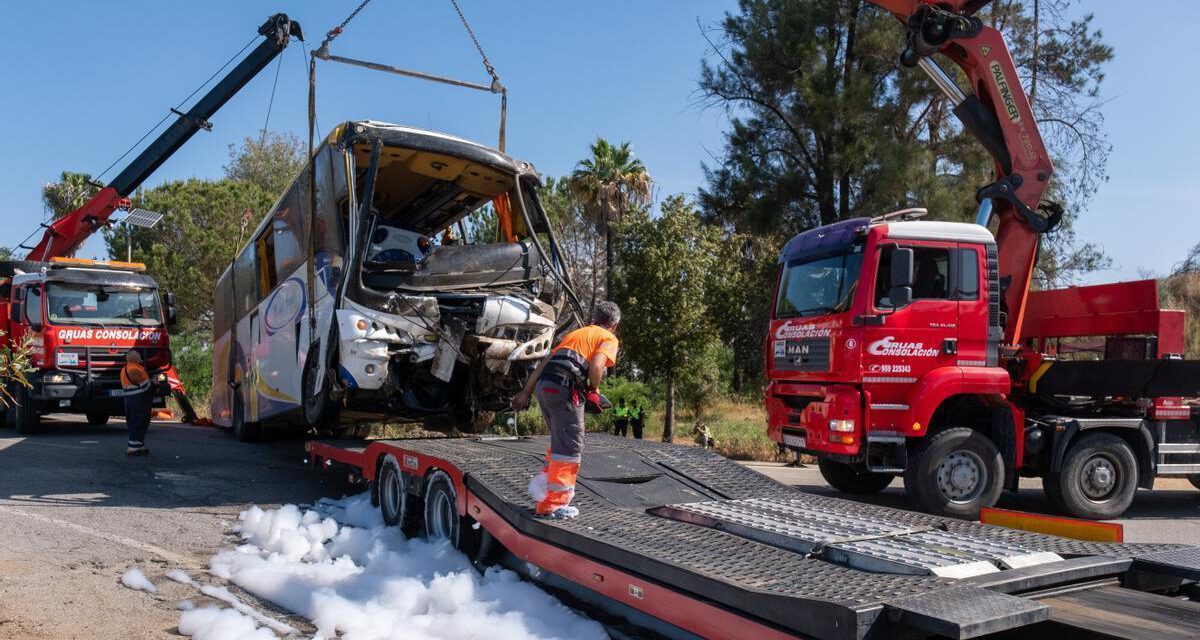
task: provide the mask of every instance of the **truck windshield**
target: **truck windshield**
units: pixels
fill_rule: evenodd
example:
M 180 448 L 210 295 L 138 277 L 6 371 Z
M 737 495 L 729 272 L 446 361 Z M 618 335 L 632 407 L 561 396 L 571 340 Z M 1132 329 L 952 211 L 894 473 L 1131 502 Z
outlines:
M 54 324 L 141 326 L 157 326 L 162 324 L 162 320 L 157 291 L 150 288 L 96 284 L 48 283 L 47 288 L 47 315 L 50 322 Z
M 863 258 L 862 245 L 854 245 L 841 253 L 808 259 L 802 258 L 788 262 L 782 272 L 775 312 L 775 318 L 822 315 L 841 312 L 848 309 L 859 278 Z

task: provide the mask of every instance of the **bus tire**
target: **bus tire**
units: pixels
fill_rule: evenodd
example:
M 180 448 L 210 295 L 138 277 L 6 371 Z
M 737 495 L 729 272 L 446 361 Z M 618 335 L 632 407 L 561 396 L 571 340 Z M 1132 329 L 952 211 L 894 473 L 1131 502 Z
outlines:
M 241 442 L 254 442 L 260 439 L 262 432 L 260 423 L 248 422 L 245 418 L 244 403 L 241 401 L 239 391 L 234 389 L 235 397 L 233 405 L 232 426 L 234 436 Z
M 480 532 L 473 518 L 458 514 L 458 497 L 454 483 L 444 471 L 439 470 L 432 473 L 427 477 L 424 500 L 424 535 L 431 540 L 446 540 L 469 558 L 474 558 L 478 552 L 481 538 Z
M 1090 433 L 1082 436 L 1070 445 L 1064 458 L 1060 471 L 1043 477 L 1044 494 L 1057 511 L 1075 517 L 1096 520 L 1114 519 L 1120 516 L 1133 501 L 1138 481 L 1137 461 L 1133 451 L 1125 440 L 1112 433 Z
M 16 406 L 12 408 L 14 414 L 13 419 L 18 435 L 30 435 L 38 431 L 40 424 L 40 415 L 34 404 L 30 390 L 22 385 L 18 385 L 18 391 L 16 397 Z
M 894 479 L 893 475 L 870 472 L 861 465 L 853 465 L 822 458 L 818 458 L 818 467 L 823 478 L 834 488 L 844 493 L 859 495 L 868 495 L 878 493 L 890 485 Z
M 407 484 L 409 480 L 401 470 L 396 458 L 390 454 L 384 457 L 377 473 L 376 483 L 381 514 L 386 525 L 399 527 L 408 536 L 416 527 L 418 512 L 415 500 L 408 491 Z
M 338 406 L 330 396 L 331 386 L 327 375 L 321 380 L 317 380 L 316 368 L 319 363 L 319 344 L 314 343 L 310 348 L 304 364 L 302 375 L 303 401 L 303 409 L 305 421 L 308 425 L 320 431 L 332 430 L 337 422 Z
M 956 427 L 943 430 L 929 437 L 915 456 L 911 456 L 904 477 L 905 492 L 921 510 L 938 515 L 968 519 L 977 519 L 981 508 L 993 506 L 998 500 L 1003 488 L 1004 467 L 1000 452 L 987 435 L 970 428 Z
M 86 417 L 87 423 L 91 426 L 102 426 L 107 424 L 110 418 L 110 417 L 107 413 L 95 412 L 87 412 Z

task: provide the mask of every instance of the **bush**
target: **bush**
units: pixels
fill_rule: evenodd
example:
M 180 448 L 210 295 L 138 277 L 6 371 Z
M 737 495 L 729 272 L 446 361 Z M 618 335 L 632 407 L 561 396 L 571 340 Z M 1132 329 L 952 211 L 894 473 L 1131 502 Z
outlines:
M 193 333 L 182 333 L 171 337 L 173 363 L 184 385 L 185 389 L 195 405 L 197 400 L 209 397 L 212 389 L 212 346 L 209 340 Z

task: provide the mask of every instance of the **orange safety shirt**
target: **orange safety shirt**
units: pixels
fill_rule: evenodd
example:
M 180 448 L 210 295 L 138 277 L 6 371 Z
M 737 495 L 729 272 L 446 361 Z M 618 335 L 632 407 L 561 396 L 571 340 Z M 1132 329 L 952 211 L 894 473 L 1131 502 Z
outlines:
M 555 353 L 561 350 L 566 349 L 573 351 L 583 357 L 586 362 L 591 363 L 592 359 L 596 353 L 603 353 L 606 359 L 606 367 L 615 366 L 619 345 L 619 341 L 613 333 L 602 327 L 595 325 L 588 325 L 567 334 L 553 351 Z
M 145 369 L 142 365 L 135 363 L 128 363 L 120 370 L 120 380 L 123 389 L 130 390 L 138 390 L 146 386 L 149 380 L 149 376 Z

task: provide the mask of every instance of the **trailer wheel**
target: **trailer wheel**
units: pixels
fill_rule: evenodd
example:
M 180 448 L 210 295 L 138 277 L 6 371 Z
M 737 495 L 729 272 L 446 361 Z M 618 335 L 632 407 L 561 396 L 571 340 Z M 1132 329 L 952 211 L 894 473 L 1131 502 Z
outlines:
M 424 503 L 424 527 L 426 537 L 432 540 L 442 539 L 447 540 L 470 558 L 474 558 L 479 549 L 480 533 L 473 518 L 459 515 L 457 493 L 453 481 L 445 472 L 440 470 L 433 473 L 427 478 Z
M 413 532 L 418 513 L 412 497 L 407 490 L 407 480 L 394 456 L 387 455 L 380 466 L 377 482 L 378 499 L 384 522 L 389 526 L 398 526 L 407 535 Z
M 1136 491 L 1138 476 L 1136 457 L 1126 441 L 1112 433 L 1091 433 L 1081 437 L 1068 448 L 1059 473 L 1046 475 L 1043 479 L 1044 492 L 1055 509 L 1075 517 L 1098 520 L 1118 518 L 1132 503 Z
M 904 474 L 905 491 L 919 508 L 931 513 L 958 518 L 977 519 L 981 508 L 993 506 L 998 500 L 1003 487 L 1003 462 L 1000 452 L 986 434 L 970 428 L 958 427 L 944 430 L 931 436 L 911 460 Z
M 86 415 L 87 423 L 92 426 L 102 426 L 108 423 L 110 417 L 107 413 L 89 412 Z
M 861 465 L 852 465 L 820 457 L 818 461 L 818 467 L 823 478 L 833 487 L 841 492 L 858 495 L 866 495 L 878 493 L 890 485 L 894 479 L 892 475 L 871 472 Z
M 22 385 L 18 385 L 17 404 L 12 410 L 14 414 L 13 419 L 17 432 L 23 435 L 29 435 L 34 433 L 40 428 L 40 416 L 35 406 L 29 389 Z

